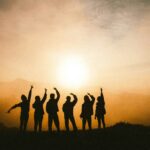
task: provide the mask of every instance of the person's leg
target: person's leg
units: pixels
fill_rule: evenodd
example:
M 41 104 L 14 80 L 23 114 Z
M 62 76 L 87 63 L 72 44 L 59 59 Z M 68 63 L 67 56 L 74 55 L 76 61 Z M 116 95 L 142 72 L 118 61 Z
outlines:
M 82 129 L 85 130 L 86 120 L 87 119 L 83 117 L 82 120 Z
M 38 120 L 37 116 L 35 114 L 34 116 L 34 131 L 37 132 Z
M 90 131 L 92 129 L 91 124 L 92 124 L 91 119 L 91 115 L 90 118 L 89 116 L 87 120 L 88 122 L 88 126 Z
M 21 115 L 20 120 L 20 130 L 22 133 L 23 129 L 23 119 Z
M 105 128 L 105 119 L 103 114 L 102 119 L 103 128 Z
M 58 132 L 60 131 L 60 127 L 58 115 L 56 113 L 54 116 L 54 122 Z
M 48 131 L 51 132 L 52 132 L 52 123 L 53 119 L 51 115 L 48 115 Z
M 74 132 L 75 130 L 76 132 L 77 128 L 75 121 L 74 116 L 72 116 L 71 115 L 70 120 L 72 124 Z
M 39 119 L 39 132 L 43 131 L 42 130 L 42 127 L 43 115 L 41 115 Z
M 101 118 L 99 117 L 97 117 L 98 123 L 98 129 L 102 128 L 101 127 Z
M 69 120 L 68 116 L 64 115 L 65 123 L 66 131 L 69 131 Z
M 24 119 L 24 124 L 23 122 L 24 126 L 24 129 L 22 130 L 26 131 L 27 127 L 28 119 L 29 119 L 29 115 L 27 114 Z

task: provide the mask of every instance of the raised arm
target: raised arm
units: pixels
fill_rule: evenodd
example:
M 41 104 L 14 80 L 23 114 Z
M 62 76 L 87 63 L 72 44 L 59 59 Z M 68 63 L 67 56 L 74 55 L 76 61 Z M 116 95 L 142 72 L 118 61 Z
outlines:
M 31 99 L 32 92 L 33 86 L 31 86 L 28 96 L 28 101 L 32 100 Z
M 60 98 L 60 94 L 58 90 L 56 89 L 58 88 L 54 88 L 54 89 L 56 92 L 57 97 L 56 98 L 55 100 L 58 102 Z
M 74 106 L 76 104 L 78 100 L 76 95 L 72 93 L 70 93 L 73 97 L 74 99 L 72 103 Z
M 17 103 L 19 104 L 16 104 L 9 109 L 8 112 L 8 113 L 12 112 L 10 111 L 16 108 L 21 106 L 21 103 Z
M 104 105 L 105 105 L 105 102 L 103 93 L 103 89 L 101 87 L 101 98 Z
M 45 93 L 42 99 L 42 103 L 44 103 L 46 101 L 47 95 L 47 89 L 45 87 Z
M 92 104 L 94 104 L 95 100 L 95 97 L 89 93 L 86 93 L 90 96 Z
M 101 93 L 101 98 L 103 95 L 103 89 L 102 88 L 100 89 Z

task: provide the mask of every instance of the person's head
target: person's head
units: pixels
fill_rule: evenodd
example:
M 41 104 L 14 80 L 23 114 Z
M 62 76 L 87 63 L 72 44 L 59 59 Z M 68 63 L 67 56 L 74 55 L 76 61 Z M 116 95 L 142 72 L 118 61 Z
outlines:
M 89 99 L 88 95 L 85 95 L 84 97 L 84 101 L 85 103 L 89 101 Z
M 71 97 L 69 96 L 66 97 L 66 102 L 70 102 L 71 101 Z
M 38 96 L 36 96 L 35 99 L 36 102 L 40 102 L 40 97 Z
M 97 99 L 98 102 L 102 101 L 101 100 L 101 96 L 98 96 Z
M 21 98 L 21 99 L 24 103 L 27 99 L 25 95 L 22 95 Z
M 50 94 L 50 99 L 54 99 L 55 98 L 55 94 L 53 93 Z

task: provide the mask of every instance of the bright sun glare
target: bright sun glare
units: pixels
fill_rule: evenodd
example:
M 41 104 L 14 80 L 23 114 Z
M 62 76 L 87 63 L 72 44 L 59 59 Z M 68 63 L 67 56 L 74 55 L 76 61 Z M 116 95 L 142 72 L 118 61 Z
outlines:
M 60 66 L 58 74 L 59 78 L 59 81 L 63 87 L 64 86 L 71 88 L 77 88 L 85 84 L 86 80 L 87 82 L 88 74 L 87 68 L 86 66 L 82 59 L 80 59 L 77 57 L 69 57 L 65 59 L 61 62 L 60 61 Z

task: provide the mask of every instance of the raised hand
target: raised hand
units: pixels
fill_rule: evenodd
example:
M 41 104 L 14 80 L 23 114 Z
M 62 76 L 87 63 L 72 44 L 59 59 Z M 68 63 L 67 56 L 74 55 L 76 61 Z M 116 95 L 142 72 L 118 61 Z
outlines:
M 45 92 L 47 92 L 47 89 L 45 87 Z
M 87 95 L 91 96 L 90 92 L 89 94 L 88 92 Z
M 10 113 L 11 110 L 10 109 L 5 113 Z
M 71 93 L 69 94 L 74 96 L 76 94 Z
M 33 89 L 33 85 L 31 85 L 31 89 Z
M 101 90 L 100 88 L 101 92 L 103 91 L 102 87 Z
M 54 87 L 53 89 L 56 90 L 58 89 Z

